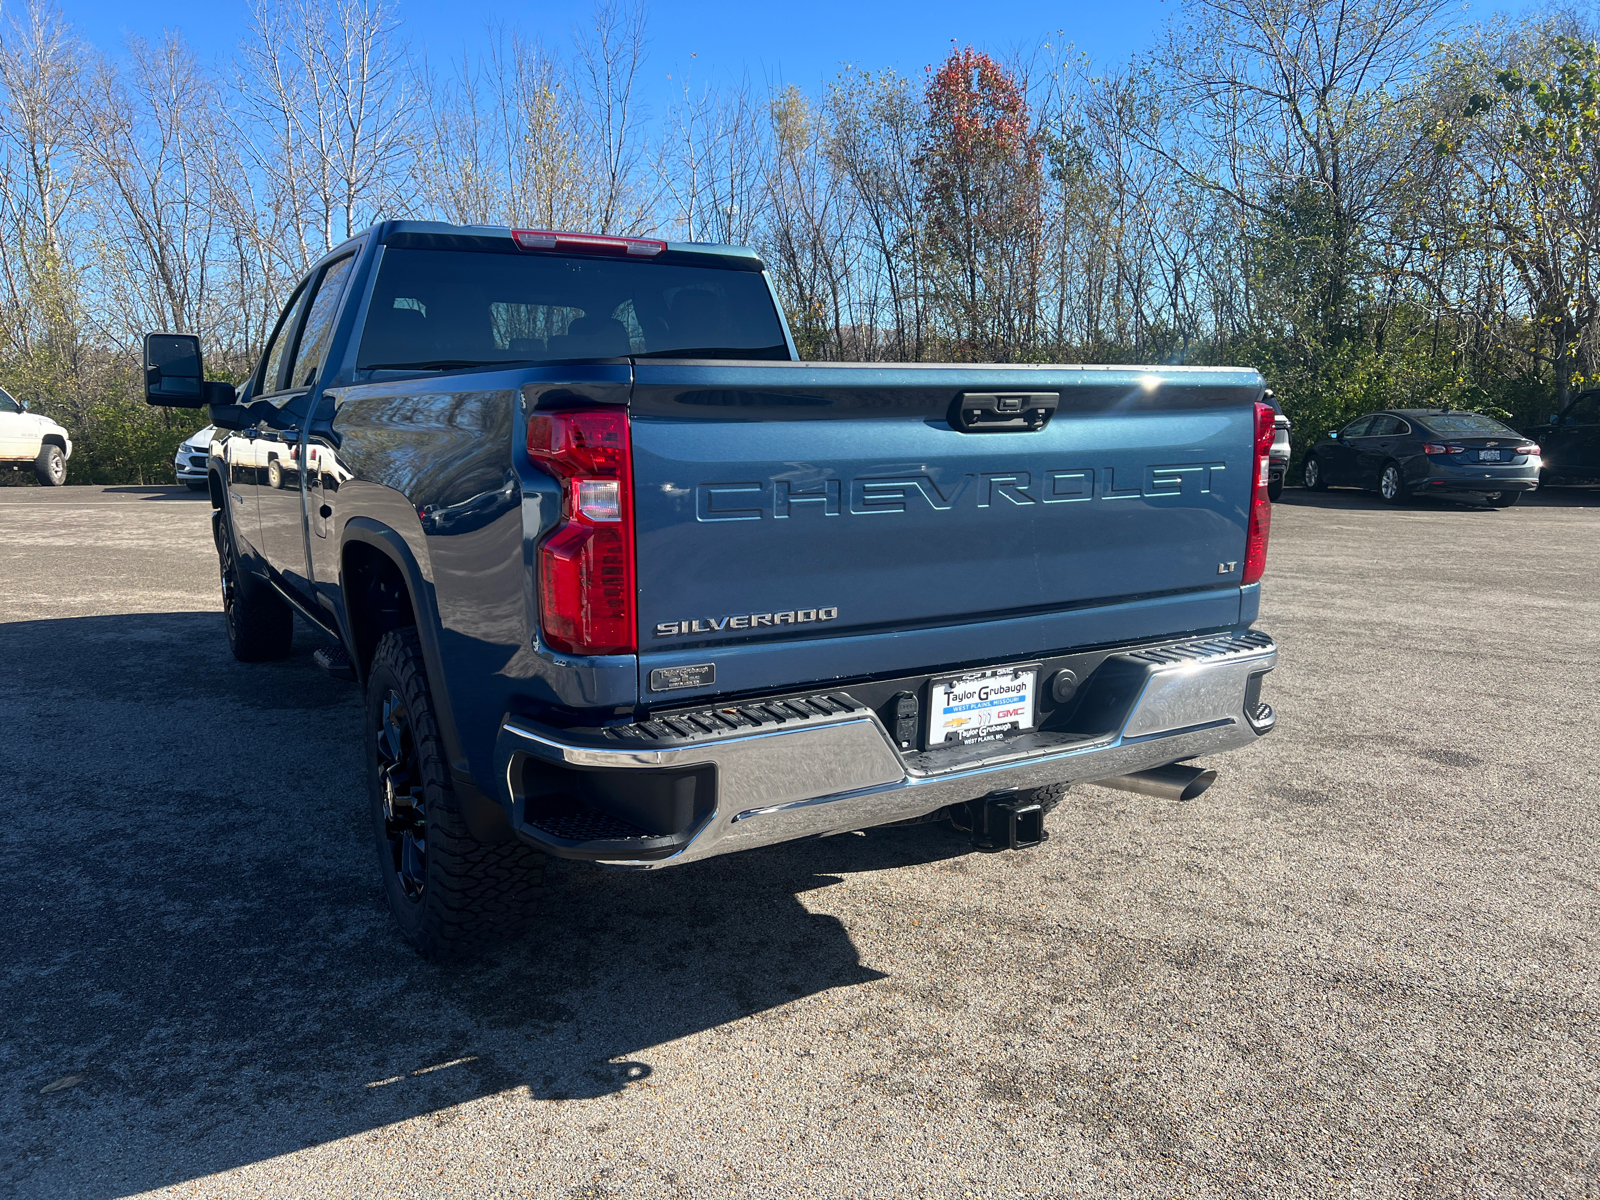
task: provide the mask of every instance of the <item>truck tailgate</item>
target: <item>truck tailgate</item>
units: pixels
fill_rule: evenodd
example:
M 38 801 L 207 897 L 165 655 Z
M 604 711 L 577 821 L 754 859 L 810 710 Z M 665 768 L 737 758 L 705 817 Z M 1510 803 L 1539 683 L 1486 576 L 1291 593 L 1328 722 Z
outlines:
M 1262 382 L 1254 371 L 1199 368 L 944 367 L 639 361 L 631 401 L 642 693 L 655 668 L 715 665 L 712 673 L 670 672 L 672 701 L 696 695 L 778 688 L 852 676 L 1001 660 L 1102 642 L 1173 634 L 1237 623 L 1254 454 L 1254 407 Z M 1044 429 L 973 432 L 958 430 L 951 413 L 963 394 L 1056 394 L 1059 405 Z

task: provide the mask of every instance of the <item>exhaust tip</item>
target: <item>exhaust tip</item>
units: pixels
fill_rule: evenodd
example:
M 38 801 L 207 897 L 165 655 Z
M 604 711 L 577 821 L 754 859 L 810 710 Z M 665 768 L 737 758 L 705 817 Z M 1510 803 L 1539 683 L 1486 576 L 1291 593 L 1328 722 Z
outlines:
M 1206 791 L 1218 777 L 1217 771 L 1174 763 L 1132 774 L 1088 781 L 1094 785 L 1181 802 L 1193 800 Z

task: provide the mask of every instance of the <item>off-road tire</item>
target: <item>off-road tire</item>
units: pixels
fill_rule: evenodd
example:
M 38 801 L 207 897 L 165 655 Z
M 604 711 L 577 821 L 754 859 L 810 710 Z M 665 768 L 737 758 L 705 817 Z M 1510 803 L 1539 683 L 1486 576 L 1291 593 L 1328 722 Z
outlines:
M 385 896 L 404 937 L 423 957 L 432 960 L 465 957 L 528 931 L 536 915 L 544 881 L 545 856 L 518 840 L 485 845 L 472 836 L 462 814 L 451 780 L 416 629 L 402 628 L 385 634 L 376 648 L 368 678 L 364 720 L 370 811 Z M 403 754 L 393 754 L 394 739 L 383 736 L 396 725 L 393 704 L 403 705 Z M 405 868 L 400 861 L 405 851 L 401 828 L 413 838 Z M 399 813 L 416 814 L 397 822 Z
M 1044 813 L 1048 814 L 1059 805 L 1073 786 L 1073 783 L 1058 783 L 1033 789 L 1025 794 L 1023 799 L 1029 802 L 1039 803 Z
M 1326 491 L 1329 485 L 1324 471 L 1319 461 L 1313 457 L 1308 457 L 1303 468 L 1304 483 L 1306 488 L 1313 491 Z
M 1499 492 L 1485 493 L 1483 497 L 1484 501 L 1489 507 L 1498 508 L 1506 508 L 1515 506 L 1521 501 L 1524 492 L 1516 490 L 1508 490 Z
M 34 471 L 40 486 L 60 486 L 64 484 L 66 473 L 66 458 L 61 448 L 48 442 L 42 448 L 34 463 Z
M 293 611 L 285 600 L 264 580 L 249 571 L 239 558 L 227 512 L 218 512 L 215 539 L 217 544 L 225 621 L 232 655 L 241 663 L 282 660 L 291 652 L 293 636 Z

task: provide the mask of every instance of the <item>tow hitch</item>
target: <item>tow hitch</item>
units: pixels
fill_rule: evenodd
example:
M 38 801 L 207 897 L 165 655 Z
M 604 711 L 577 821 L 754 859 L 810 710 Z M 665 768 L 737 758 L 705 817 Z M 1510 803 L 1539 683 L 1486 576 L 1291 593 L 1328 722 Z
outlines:
M 972 843 L 975 848 L 988 851 L 1025 849 L 1039 845 L 1049 837 L 1044 825 L 1044 810 L 1039 803 L 1026 800 L 1015 789 L 996 792 L 966 805 L 970 814 Z

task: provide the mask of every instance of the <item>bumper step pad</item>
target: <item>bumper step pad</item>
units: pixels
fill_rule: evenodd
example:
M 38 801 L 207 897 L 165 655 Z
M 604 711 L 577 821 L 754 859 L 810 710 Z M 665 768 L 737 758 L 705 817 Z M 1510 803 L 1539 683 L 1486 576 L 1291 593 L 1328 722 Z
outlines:
M 723 737 L 834 721 L 844 717 L 862 716 L 870 711 L 844 692 L 832 691 L 732 706 L 676 712 L 660 715 L 640 723 L 606 728 L 600 731 L 606 739 L 627 744 L 662 747 L 707 741 Z

